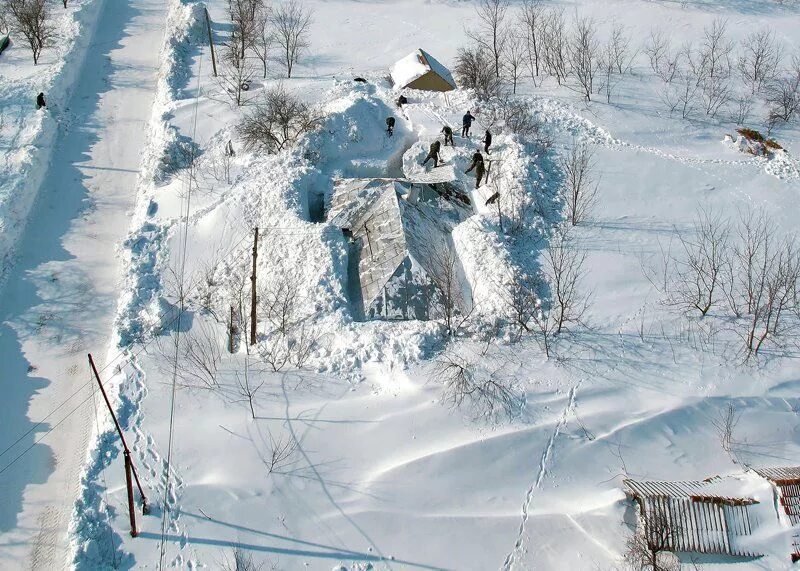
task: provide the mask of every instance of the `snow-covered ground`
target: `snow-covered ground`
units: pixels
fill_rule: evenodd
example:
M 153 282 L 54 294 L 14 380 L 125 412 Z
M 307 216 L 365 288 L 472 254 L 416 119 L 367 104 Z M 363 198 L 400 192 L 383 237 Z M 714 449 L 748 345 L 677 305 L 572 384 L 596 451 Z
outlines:
M 31 174 L 14 179 L 3 189 L 22 192 L 8 197 L 22 209 L 38 194 L 17 244 L 13 244 L 17 262 L 10 267 L 0 301 L 0 353 L 3 401 L 0 417 L 0 443 L 2 476 L 0 510 L 0 568 L 60 569 L 68 565 L 70 554 L 68 531 L 95 416 L 85 353 L 93 352 L 102 368 L 114 365 L 105 355 L 118 350 L 110 332 L 119 294 L 120 265 L 117 246 L 125 234 L 136 193 L 141 151 L 151 108 L 164 13 L 159 0 L 144 0 L 117 5 L 107 2 L 84 3 L 73 11 L 85 15 L 80 42 L 85 52 L 80 61 L 68 61 L 62 73 L 73 74 L 72 83 L 64 86 L 65 92 L 48 92 L 50 107 L 36 118 L 40 125 L 25 125 L 18 141 L 23 141 L 29 129 L 53 130 L 37 135 L 43 146 L 31 150 L 29 141 L 9 153 L 27 153 L 32 161 Z M 16 78 L 8 85 L 31 93 L 39 81 L 48 82 L 54 91 L 60 83 L 47 78 L 51 68 L 30 71 L 32 78 Z M 6 108 L 20 115 L 35 115 L 28 100 Z M 22 58 L 25 53 L 20 46 L 1 57 Z M 13 241 L 18 230 L 4 227 L 3 236 Z
M 311 49 L 285 87 L 314 105 L 323 125 L 290 150 L 273 156 L 246 151 L 234 129 L 243 111 L 231 106 L 212 72 L 200 2 L 132 0 L 119 9 L 108 0 L 97 12 L 91 50 L 65 110 L 48 111 L 62 117 L 48 169 L 0 303 L 2 374 L 13 388 L 1 406 L 0 451 L 30 429 L 0 463 L 32 446 L 17 464 L 0 473 L 0 568 L 58 568 L 68 539 L 75 568 L 223 568 L 238 547 L 269 569 L 620 569 L 636 513 L 622 491 L 622 478 L 691 480 L 723 475 L 760 501 L 759 559 L 685 558 L 686 568 L 789 569 L 792 531 L 775 516 L 770 487 L 745 467 L 800 464 L 800 372 L 794 352 L 772 352 L 758 362 L 742 364 L 733 334 L 704 337 L 707 327 L 666 307 L 647 274 L 704 207 L 726 217 L 761 208 L 780 232 L 795 232 L 800 211 L 796 124 L 773 133 L 788 152 L 773 160 L 747 155 L 723 140 L 736 126 L 725 117 L 684 120 L 668 113 L 643 53 L 618 87 L 613 103 L 581 101 L 579 95 L 548 80 L 538 89 L 525 82 L 519 95 L 531 105 L 553 146 L 526 143 L 503 128 L 494 134 L 492 182 L 478 191 L 465 169 L 492 110 L 466 93 L 412 94 L 401 113 L 385 77 L 391 64 L 420 46 L 449 66 L 475 13 L 472 1 L 308 1 L 315 11 Z M 336 177 L 391 177 L 423 174 L 418 164 L 445 122 L 457 129 L 466 108 L 478 111 L 471 142 L 457 136 L 442 158 L 468 191 L 476 213 L 452 231 L 460 277 L 475 309 L 463 335 L 449 341 L 441 321 L 356 321 L 348 296 L 347 242 L 338 229 L 320 219 L 320 208 Z M 532 334 L 516 337 L 494 321 L 508 315 L 507 286 L 514 272 L 539 275 L 549 230 L 562 218 L 557 160 L 578 140 L 594 147 L 599 175 L 598 205 L 572 237 L 587 259 L 581 288 L 592 296 L 584 319 L 547 359 Z M 590 1 L 562 5 L 610 25 L 624 23 L 638 47 L 655 26 L 669 31 L 674 44 L 697 39 L 716 17 L 725 17 L 733 40 L 763 26 L 796 52 L 800 14 L 791 3 Z M 264 293 L 290 287 L 293 313 L 313 346 L 306 359 L 273 372 L 275 337 L 262 322 L 259 348 L 248 351 L 244 334 L 228 354 L 227 321 L 232 305 L 248 311 L 252 229 L 260 227 L 258 278 Z M 84 353 L 106 357 L 101 374 L 114 399 L 153 512 L 139 517 L 140 537 L 129 536 L 121 449 L 99 400 L 95 417 Z M 452 407 L 442 388 L 442 354 L 510 386 L 521 396 L 513 414 L 482 415 L 470 407 Z M 731 454 L 721 447 L 715 424 L 731 402 L 740 415 Z M 500 228 L 494 207 L 484 204 L 495 189 L 503 190 L 507 226 L 524 209 L 519 229 Z M 224 0 L 207 2 L 218 44 L 229 36 Z M 211 375 L 191 359 L 192 346 L 218 352 Z M 253 99 L 280 74 L 274 63 L 267 82 L 257 78 L 246 96 Z M 399 120 L 393 138 L 386 138 L 384 118 L 392 113 Z M 227 177 L 223 149 L 230 139 L 236 151 Z M 126 232 L 121 280 L 116 246 Z M 56 422 L 81 401 L 84 405 L 57 427 Z M 76 391 L 61 413 L 45 416 Z

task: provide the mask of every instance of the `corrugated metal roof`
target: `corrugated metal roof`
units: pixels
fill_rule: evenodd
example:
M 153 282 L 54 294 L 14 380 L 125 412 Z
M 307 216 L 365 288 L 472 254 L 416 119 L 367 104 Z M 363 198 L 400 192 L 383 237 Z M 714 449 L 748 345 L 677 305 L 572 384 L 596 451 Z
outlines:
M 761 555 L 750 550 L 742 538 L 751 535 L 757 523 L 755 516 L 747 507 L 756 502 L 751 498 L 739 498 L 716 494 L 719 481 L 645 481 L 625 480 L 624 484 L 639 503 L 646 534 L 668 533 L 665 543 L 671 551 L 704 553 L 754 557 Z
M 418 262 L 425 272 L 431 273 L 431 253 L 453 248 L 450 234 L 453 226 L 471 214 L 471 209 L 460 202 L 445 200 L 429 203 L 429 199 L 422 198 L 426 193 L 438 197 L 437 192 L 423 191 L 406 181 L 394 179 L 344 179 L 335 182 L 328 213 L 331 223 L 350 232 L 359 249 L 358 267 L 361 293 L 364 309 L 368 308 L 381 293 L 383 288 L 392 277 L 402 262 L 410 255 Z
M 800 524 L 800 466 L 793 467 L 778 467 L 756 468 L 755 472 L 774 483 L 779 489 L 780 493 L 780 502 L 792 525 L 796 525 Z

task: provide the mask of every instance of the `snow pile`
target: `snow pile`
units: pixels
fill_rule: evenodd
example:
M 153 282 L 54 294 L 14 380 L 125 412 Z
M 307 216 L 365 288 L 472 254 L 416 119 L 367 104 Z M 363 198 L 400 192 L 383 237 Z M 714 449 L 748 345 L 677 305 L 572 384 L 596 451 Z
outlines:
M 13 38 L 9 47 L 0 56 L 0 130 L 0 140 L 10 142 L 2 154 L 0 166 L 0 283 L 14 260 L 14 251 L 45 175 L 54 141 L 60 129 L 70 129 L 72 121 L 68 106 L 74 89 L 74 80 L 79 71 L 93 36 L 93 27 L 103 0 L 76 0 L 65 10 L 54 11 L 53 23 L 59 42 L 43 51 L 39 65 L 33 66 L 30 53 L 23 38 Z M 42 110 L 35 110 L 36 94 L 44 92 L 48 107 Z

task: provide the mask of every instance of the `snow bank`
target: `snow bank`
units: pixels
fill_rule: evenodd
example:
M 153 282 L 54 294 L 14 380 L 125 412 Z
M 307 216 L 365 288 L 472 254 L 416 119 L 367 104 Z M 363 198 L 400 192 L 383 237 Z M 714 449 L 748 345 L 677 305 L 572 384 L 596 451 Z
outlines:
M 74 81 L 82 65 L 94 33 L 94 27 L 99 11 L 105 6 L 105 0 L 76 0 L 65 10 L 54 10 L 54 23 L 60 40 L 55 46 L 44 51 L 38 66 L 33 66 L 22 38 L 12 39 L 12 44 L 0 57 L 4 65 L 11 57 L 16 59 L 16 65 L 6 71 L 16 76 L 0 74 L 0 140 L 9 141 L 0 163 L 0 285 L 13 263 L 16 246 L 25 228 L 28 216 L 43 180 L 59 130 L 69 129 L 72 120 L 68 105 L 74 89 Z M 35 110 L 36 93 L 42 91 L 49 106 L 43 110 Z

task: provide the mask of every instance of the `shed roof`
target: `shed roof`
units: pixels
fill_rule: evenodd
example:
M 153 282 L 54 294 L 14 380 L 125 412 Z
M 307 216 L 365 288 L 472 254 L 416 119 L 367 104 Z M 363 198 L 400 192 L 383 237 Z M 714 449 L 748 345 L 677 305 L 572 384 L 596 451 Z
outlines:
M 800 524 L 800 466 L 792 467 L 776 467 L 758 468 L 753 471 L 774 483 L 780 489 L 780 502 L 792 525 L 796 525 Z
M 426 51 L 419 49 L 395 63 L 391 70 L 392 81 L 396 86 L 437 91 L 447 91 L 456 89 L 456 84 L 449 70 Z
M 743 538 L 750 536 L 757 524 L 757 518 L 747 507 L 757 502 L 753 499 L 737 497 L 726 492 L 726 483 L 719 479 L 700 481 L 639 481 L 627 479 L 623 482 L 633 497 L 639 502 L 646 531 L 658 527 L 660 520 L 665 519 L 669 530 L 668 543 L 671 551 L 722 554 L 752 557 L 761 555 L 751 550 Z

